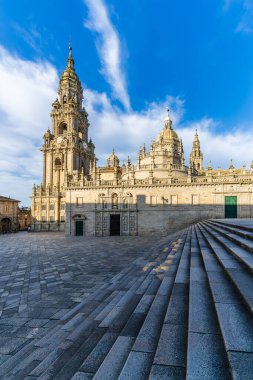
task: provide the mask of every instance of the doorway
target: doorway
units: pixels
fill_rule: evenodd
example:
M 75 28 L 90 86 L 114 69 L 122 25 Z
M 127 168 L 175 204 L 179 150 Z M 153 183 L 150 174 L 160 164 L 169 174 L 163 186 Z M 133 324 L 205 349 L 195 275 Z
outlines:
M 120 214 L 111 214 L 110 217 L 110 236 L 113 236 L 120 235 Z
M 225 196 L 225 218 L 237 218 L 237 196 Z
M 11 232 L 11 220 L 8 218 L 4 218 L 0 223 L 0 231 L 4 232 L 2 233 Z
M 77 221 L 75 222 L 76 224 L 75 223 L 76 228 L 76 236 L 83 236 L 83 221 Z

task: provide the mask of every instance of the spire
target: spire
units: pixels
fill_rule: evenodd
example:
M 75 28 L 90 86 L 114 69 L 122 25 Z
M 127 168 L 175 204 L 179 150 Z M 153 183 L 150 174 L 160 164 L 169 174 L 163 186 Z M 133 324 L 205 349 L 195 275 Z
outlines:
M 70 68 L 74 68 L 74 61 L 72 55 L 72 46 L 70 41 L 69 44 L 69 53 L 67 63 L 68 61 L 67 67 Z
M 170 128 L 168 129 L 172 129 L 172 122 L 170 116 L 170 110 L 168 106 L 167 109 L 167 116 L 165 120 L 165 129 Z
M 74 64 L 74 60 L 72 56 L 72 46 L 69 42 L 69 53 L 67 61 L 67 65 L 61 76 L 59 86 L 58 92 L 60 100 L 60 105 L 64 105 L 64 107 L 69 106 L 70 104 L 77 108 L 80 112 L 82 109 L 83 91 L 81 83 L 79 78 L 75 71 Z
M 196 172 L 200 173 L 203 169 L 203 155 L 200 148 L 200 143 L 197 130 L 196 128 L 195 133 L 192 149 L 190 156 L 190 163 L 193 164 L 194 168 L 195 168 Z

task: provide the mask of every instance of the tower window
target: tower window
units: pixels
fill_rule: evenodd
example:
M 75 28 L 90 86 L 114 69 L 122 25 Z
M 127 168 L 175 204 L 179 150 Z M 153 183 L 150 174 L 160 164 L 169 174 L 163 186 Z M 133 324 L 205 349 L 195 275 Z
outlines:
M 56 158 L 55 161 L 55 167 L 57 168 L 61 168 L 62 163 L 60 158 Z
M 60 124 L 59 129 L 59 135 L 64 135 L 64 137 L 67 133 L 67 126 L 64 122 L 63 124 Z
M 67 103 L 67 96 L 65 94 L 63 97 L 63 103 Z

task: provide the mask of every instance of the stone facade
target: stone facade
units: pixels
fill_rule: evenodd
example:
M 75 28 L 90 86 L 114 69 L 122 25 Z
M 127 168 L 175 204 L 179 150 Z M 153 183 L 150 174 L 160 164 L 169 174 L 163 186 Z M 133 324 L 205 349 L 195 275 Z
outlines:
M 42 149 L 44 162 L 43 183 L 39 186 L 34 186 L 32 196 L 32 229 L 36 231 L 47 230 L 63 230 L 68 235 L 105 236 L 117 234 L 124 235 L 144 235 L 157 234 L 164 235 L 203 219 L 231 217 L 248 218 L 253 217 L 253 164 L 248 171 L 244 165 L 241 169 L 234 168 L 232 160 L 228 169 L 213 169 L 210 162 L 204 170 L 203 163 L 203 155 L 197 130 L 194 138 L 188 166 L 185 165 L 183 143 L 173 128 L 169 110 L 162 130 L 151 144 L 148 151 L 145 146 L 138 152 L 136 164 L 132 164 L 129 158 L 121 166 L 114 150 L 108 159 L 105 167 L 97 167 L 93 142 L 87 138 L 89 125 L 87 112 L 82 106 L 83 91 L 79 80 L 75 72 L 71 48 L 70 50 L 67 67 L 60 80 L 59 97 L 53 104 L 52 116 L 52 133 L 49 129 L 44 136 L 44 142 Z
M 28 207 L 22 207 L 18 209 L 18 217 L 19 229 L 20 231 L 27 230 L 31 223 L 31 209 Z
M 19 227 L 18 218 L 18 204 L 20 201 L 6 197 L 2 196 L 0 196 L 0 233 L 14 232 L 18 231 Z

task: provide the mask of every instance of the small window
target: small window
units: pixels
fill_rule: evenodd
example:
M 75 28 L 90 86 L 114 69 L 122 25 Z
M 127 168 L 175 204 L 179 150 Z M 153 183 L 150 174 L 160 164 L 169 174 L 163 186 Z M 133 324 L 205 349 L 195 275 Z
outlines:
M 61 223 L 64 223 L 65 221 L 65 216 L 62 215 L 60 219 Z
M 76 206 L 78 207 L 82 207 L 83 203 L 83 198 L 81 197 L 77 197 L 76 200 Z
M 123 208 L 126 209 L 128 208 L 128 204 L 127 199 L 124 198 L 123 201 Z
M 60 209 L 63 210 L 65 210 L 65 203 L 61 203 Z
M 199 203 L 199 195 L 192 195 L 192 205 L 198 205 Z
M 46 210 L 46 204 L 42 204 L 41 208 L 42 210 Z
M 150 205 L 153 206 L 157 206 L 157 196 L 150 196 Z
M 46 221 L 46 217 L 44 216 L 42 216 L 42 223 L 45 223 Z
M 176 195 L 172 195 L 171 198 L 171 204 L 175 206 L 178 204 L 178 196 Z
M 102 200 L 102 207 L 103 209 L 107 209 L 107 202 L 104 200 Z
M 65 94 L 63 97 L 63 103 L 67 103 L 67 96 Z
M 50 204 L 50 211 L 53 211 L 55 209 L 55 205 L 54 204 Z
M 54 222 L 54 216 L 50 216 L 50 222 Z

